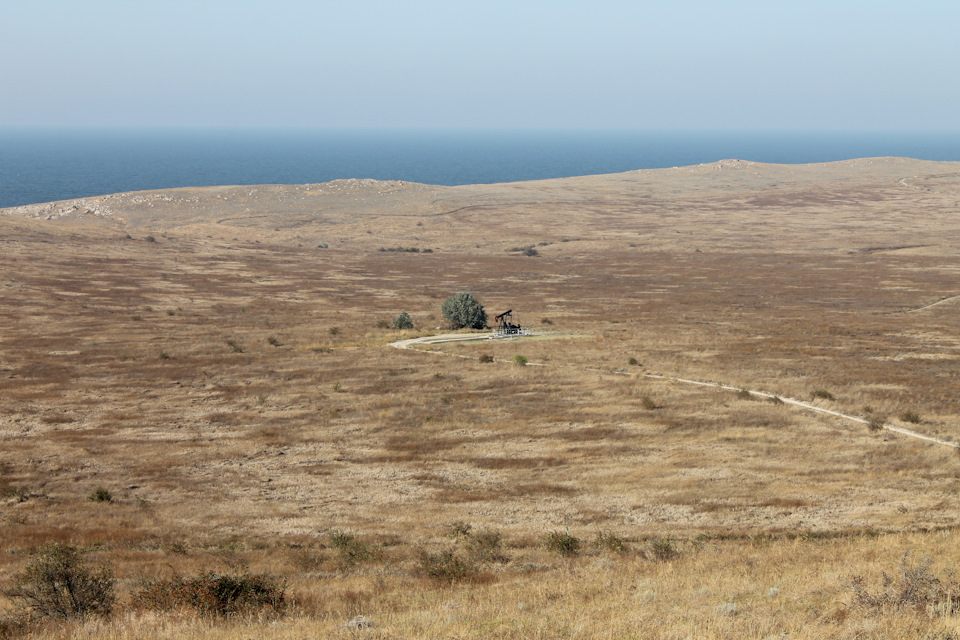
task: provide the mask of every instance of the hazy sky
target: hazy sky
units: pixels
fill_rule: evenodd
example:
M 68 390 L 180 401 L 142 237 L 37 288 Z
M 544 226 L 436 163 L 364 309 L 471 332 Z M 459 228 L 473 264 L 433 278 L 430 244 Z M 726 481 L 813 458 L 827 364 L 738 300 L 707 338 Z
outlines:
M 541 1 L 381 0 L 3 0 L 0 25 L 0 125 L 30 125 L 590 128 L 675 129 L 960 129 L 960 3 L 956 0 L 726 0 Z

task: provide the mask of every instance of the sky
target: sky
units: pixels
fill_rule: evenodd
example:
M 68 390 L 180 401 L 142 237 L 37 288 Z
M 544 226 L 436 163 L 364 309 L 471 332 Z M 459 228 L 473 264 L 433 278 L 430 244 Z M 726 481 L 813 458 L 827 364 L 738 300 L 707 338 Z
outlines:
M 726 0 L 461 1 L 457 0 L 4 0 L 0 25 L 0 126 L 628 129 L 793 130 L 960 130 L 960 3 L 955 0 Z

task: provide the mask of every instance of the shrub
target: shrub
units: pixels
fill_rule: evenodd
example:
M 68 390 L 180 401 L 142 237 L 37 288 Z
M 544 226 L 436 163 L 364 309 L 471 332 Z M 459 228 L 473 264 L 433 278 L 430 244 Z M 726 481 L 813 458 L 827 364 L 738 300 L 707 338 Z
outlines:
M 648 396 L 643 396 L 640 401 L 643 408 L 647 410 L 653 410 L 658 408 L 658 405 Z
M 524 366 L 528 364 L 528 360 L 525 356 L 517 354 L 513 357 L 513 361 L 516 365 L 520 366 Z
M 285 595 L 283 587 L 264 575 L 231 575 L 207 573 L 193 578 L 176 577 L 147 583 L 134 596 L 135 600 L 146 608 L 161 610 L 188 607 L 205 614 L 226 615 L 269 609 L 279 613 L 285 606 Z
M 329 330 L 329 334 L 334 336 L 339 334 L 340 332 L 340 328 L 338 327 L 331 327 Z
M 933 560 L 927 558 L 915 564 L 908 562 L 908 555 L 904 555 L 897 576 L 889 576 L 883 572 L 883 589 L 876 593 L 869 592 L 864 586 L 862 577 L 855 577 L 852 584 L 856 603 L 875 609 L 898 608 L 908 608 L 930 615 L 949 615 L 960 611 L 960 583 L 952 577 L 945 581 L 934 575 L 930 569 Z
M 442 305 L 441 311 L 444 318 L 456 329 L 465 328 L 481 329 L 486 326 L 487 318 L 483 306 L 471 293 L 461 292 L 446 299 Z
M 104 502 L 109 503 L 113 501 L 113 497 L 109 490 L 102 486 L 97 486 L 88 497 L 88 500 L 92 502 Z
M 541 319 L 541 324 L 546 325 L 553 325 L 553 321 L 546 317 Z
M 467 537 L 467 546 L 470 552 L 470 558 L 475 561 L 480 562 L 505 562 L 509 559 L 502 552 L 502 535 L 500 531 L 496 530 L 487 530 L 483 531 L 479 531 Z
M 830 392 L 823 389 L 816 389 L 811 393 L 812 399 L 823 399 L 832 401 L 836 399 Z
M 569 532 L 558 532 L 552 532 L 545 537 L 543 541 L 543 547 L 562 556 L 571 557 L 578 555 L 580 547 L 580 539 L 570 535 Z
M 670 538 L 658 538 L 650 539 L 649 548 L 645 555 L 649 559 L 657 561 L 666 561 L 675 557 L 678 553 Z
M 393 321 L 392 328 L 398 330 L 413 329 L 414 325 L 411 317 L 406 311 L 402 311 Z
M 352 534 L 339 530 L 331 530 L 328 534 L 330 541 L 332 547 L 338 551 L 341 563 L 346 566 L 351 566 L 376 559 L 380 557 L 380 550 L 373 546 L 359 540 Z
M 593 543 L 594 547 L 602 551 L 607 551 L 617 553 L 623 553 L 626 549 L 623 539 L 611 532 L 601 531 L 597 533 Z
M 910 411 L 902 413 L 899 417 L 901 421 L 913 424 L 919 424 L 921 421 L 921 416 L 916 412 Z
M 270 345 L 276 347 L 282 346 L 280 340 L 274 336 L 269 336 L 267 340 Z
M 115 599 L 113 574 L 106 568 L 91 569 L 85 565 L 80 551 L 74 547 L 55 543 L 45 547 L 36 553 L 24 571 L 13 578 L 15 586 L 5 593 L 8 597 L 21 603 L 34 614 L 49 618 L 64 619 L 76 618 L 91 615 L 107 615 L 111 610 Z
M 638 360 L 634 357 L 630 357 L 628 360 L 628 364 L 631 366 L 636 366 L 639 364 Z
M 881 431 L 884 427 L 884 422 L 882 418 L 878 416 L 871 416 L 867 423 L 868 430 L 872 432 Z
M 440 582 L 451 583 L 469 580 L 477 576 L 479 572 L 477 565 L 470 560 L 460 556 L 452 550 L 446 550 L 433 554 L 421 550 L 418 568 L 420 573 L 427 577 Z
M 236 342 L 232 340 L 227 340 L 226 343 L 231 349 L 235 353 L 243 353 L 243 348 Z
M 482 363 L 490 363 L 494 362 L 494 359 L 492 355 L 488 354 L 481 354 L 479 357 L 479 362 Z
M 539 256 L 539 251 L 531 246 L 524 249 L 522 255 L 530 257 L 534 257 Z

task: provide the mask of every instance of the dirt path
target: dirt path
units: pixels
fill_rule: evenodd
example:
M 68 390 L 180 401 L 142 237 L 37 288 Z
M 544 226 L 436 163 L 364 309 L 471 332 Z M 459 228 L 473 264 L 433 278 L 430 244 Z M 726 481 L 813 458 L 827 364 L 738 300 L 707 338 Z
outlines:
M 912 313 L 920 311 L 936 306 L 955 300 L 960 299 L 960 295 L 947 296 L 949 297 L 942 298 L 932 303 L 915 308 L 907 310 L 906 313 Z
M 531 336 L 517 336 L 506 338 L 494 338 L 488 334 L 440 334 L 431 336 L 425 336 L 392 342 L 389 346 L 405 350 L 419 350 L 414 347 L 454 342 L 489 340 L 513 340 Z M 772 399 L 776 398 L 784 403 L 822 414 L 830 415 L 865 425 L 870 424 L 867 419 L 816 406 L 807 402 L 759 391 L 748 390 L 751 395 Z M 738 392 L 745 389 L 716 383 L 652 374 L 640 374 L 646 378 L 661 380 L 679 384 L 694 385 Z M 909 437 L 955 448 L 960 448 L 958 444 L 900 427 L 883 424 L 882 429 Z M 457 354 L 451 354 L 440 351 L 422 351 L 430 354 L 467 358 L 471 357 Z M 960 296 L 952 296 L 932 304 L 939 304 Z M 546 366 L 539 363 L 528 363 L 535 366 Z M 537 337 L 546 337 L 537 333 Z

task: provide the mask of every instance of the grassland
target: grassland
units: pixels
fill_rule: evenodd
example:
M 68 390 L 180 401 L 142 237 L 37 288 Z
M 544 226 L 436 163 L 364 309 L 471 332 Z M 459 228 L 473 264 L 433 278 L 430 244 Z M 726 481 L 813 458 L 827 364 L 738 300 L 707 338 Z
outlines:
M 107 619 L 21 625 L 11 599 L 0 599 L 1 634 L 48 638 L 278 637 L 465 638 L 948 638 L 960 635 L 960 620 L 949 602 L 960 552 L 960 456 L 955 449 L 752 396 L 758 390 L 956 442 L 960 434 L 957 400 L 960 165 L 893 159 L 791 167 L 738 162 L 553 181 L 451 188 L 360 180 L 301 186 L 228 187 L 145 192 L 7 210 L 0 220 L 0 587 L 9 587 L 34 550 L 50 541 L 80 546 L 93 563 L 110 563 L 118 580 L 119 608 Z M 283 616 L 219 618 L 138 607 L 131 597 L 144 581 L 208 571 L 266 573 L 284 582 L 291 604 Z M 539 339 L 450 343 L 401 352 L 388 344 L 399 338 L 443 332 L 440 303 L 457 291 L 472 291 L 493 314 L 512 308 Z M 902 598 L 895 585 L 936 576 L 946 591 L 915 601 Z M 582 540 L 576 555 L 562 555 L 544 542 L 557 531 Z M 405 309 L 417 328 L 403 333 L 383 327 Z M 744 393 L 676 383 L 670 377 L 721 382 Z M 444 557 L 463 560 L 465 573 L 436 562 Z M 102 487 L 113 501 L 89 500 Z M 361 614 L 374 626 L 347 626 Z

